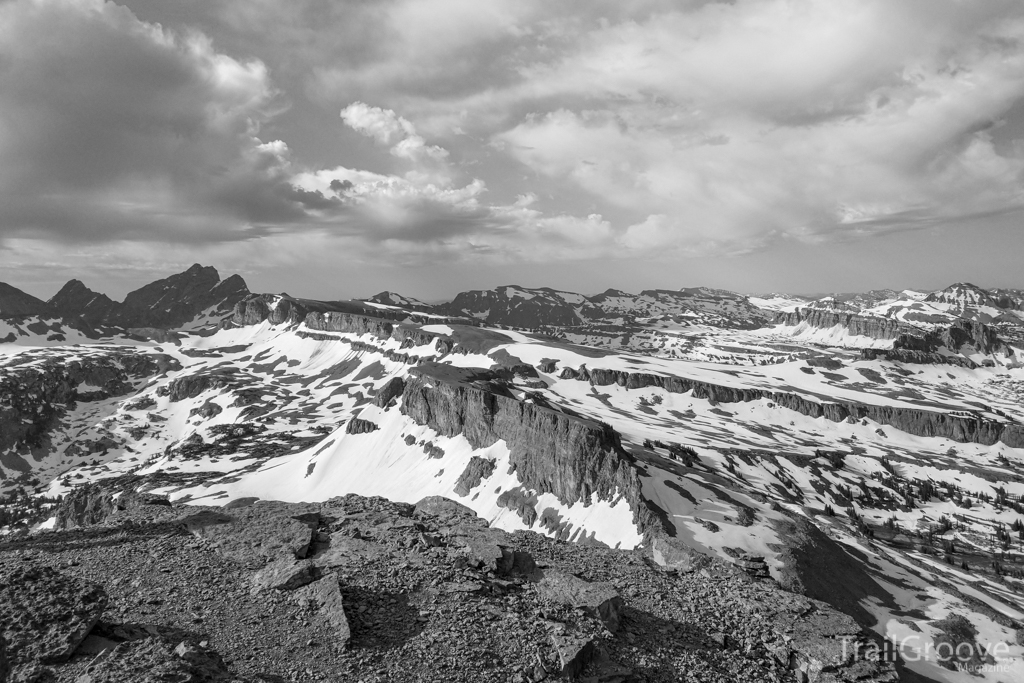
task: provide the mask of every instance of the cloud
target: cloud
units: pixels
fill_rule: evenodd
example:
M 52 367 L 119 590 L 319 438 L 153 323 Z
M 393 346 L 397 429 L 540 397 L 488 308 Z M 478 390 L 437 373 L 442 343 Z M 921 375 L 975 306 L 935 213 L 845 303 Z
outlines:
M 77 241 L 152 240 L 192 243 L 321 239 L 353 259 L 432 263 L 466 261 L 537 262 L 602 258 L 645 260 L 755 251 L 780 243 L 824 243 L 1006 214 L 1024 206 L 1024 6 L 1010 0 L 971 4 L 952 0 L 736 0 L 732 2 L 637 0 L 555 4 L 532 0 L 232 0 L 199 4 L 183 13 L 155 0 L 124 0 L 131 9 L 101 0 L 12 0 L 0 10 L 0 235 Z
M 127 8 L 99 0 L 17 0 L 0 5 L 0 146 L 0 235 L 45 235 L 64 240 L 125 238 L 200 241 L 243 238 L 259 234 L 270 224 L 304 220 L 303 204 L 287 192 L 288 152 L 283 142 L 263 143 L 259 138 L 260 128 L 283 108 L 262 61 L 240 61 L 216 51 L 208 38 L 197 32 L 173 33 L 137 19 Z
M 341 111 L 341 119 L 352 129 L 375 140 L 380 144 L 391 145 L 390 154 L 418 163 L 432 162 L 443 162 L 448 156 L 448 151 L 440 147 L 426 144 L 425 140 L 417 134 L 412 123 L 398 115 L 392 110 L 373 107 L 361 102 L 356 102 L 349 105 Z

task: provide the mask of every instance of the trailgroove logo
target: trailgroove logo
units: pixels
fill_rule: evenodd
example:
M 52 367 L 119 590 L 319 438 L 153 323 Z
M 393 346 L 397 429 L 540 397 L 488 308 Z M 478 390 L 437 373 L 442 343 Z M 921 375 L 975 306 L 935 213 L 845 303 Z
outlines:
M 913 635 L 900 639 L 889 638 L 878 641 L 867 641 L 850 638 L 843 639 L 843 657 L 879 662 L 895 662 L 899 660 L 907 662 L 932 661 L 947 669 L 975 674 L 1011 672 L 1010 664 L 998 661 L 1010 657 L 1010 646 L 1004 642 L 992 643 L 984 646 L 972 641 L 955 642 L 940 635 L 935 640 L 919 635 Z

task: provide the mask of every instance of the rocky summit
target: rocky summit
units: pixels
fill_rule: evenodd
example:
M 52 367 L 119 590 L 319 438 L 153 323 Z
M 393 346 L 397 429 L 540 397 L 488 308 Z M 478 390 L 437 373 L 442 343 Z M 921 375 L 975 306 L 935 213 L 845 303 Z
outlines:
M 0 681 L 271 681 L 767 681 L 791 683 L 894 680 L 1007 683 L 1024 680 L 1024 316 L 1020 292 L 958 283 L 942 290 L 755 296 L 702 287 L 591 294 L 512 285 L 461 293 L 448 302 L 428 303 L 390 291 L 344 302 L 249 291 L 242 279 L 199 264 L 136 289 L 118 302 L 73 279 L 46 302 L 0 287 Z
M 246 501 L 224 507 L 172 506 L 166 498 L 140 497 L 131 491 L 88 486 L 58 507 L 58 528 L 0 544 L 0 627 L 9 682 L 129 683 L 155 681 L 556 681 L 764 681 L 788 678 L 816 681 L 894 681 L 897 674 L 893 664 L 870 662 L 854 655 L 867 636 L 854 620 L 821 602 L 784 591 L 769 579 L 756 579 L 729 563 L 709 559 L 698 570 L 660 567 L 646 551 L 625 552 L 552 540 L 534 532 L 500 532 L 458 502 L 434 496 L 409 505 L 351 495 L 313 504 Z

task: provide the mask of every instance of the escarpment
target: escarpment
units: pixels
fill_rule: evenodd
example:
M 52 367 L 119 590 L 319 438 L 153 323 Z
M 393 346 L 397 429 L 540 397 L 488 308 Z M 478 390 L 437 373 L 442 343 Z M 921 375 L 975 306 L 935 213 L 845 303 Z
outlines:
M 826 329 L 839 325 L 853 335 L 869 337 L 875 339 L 894 339 L 903 334 L 919 333 L 918 329 L 900 321 L 893 319 L 862 315 L 856 313 L 814 308 L 803 308 L 788 312 L 779 312 L 774 320 L 775 324 L 794 326 L 804 323 L 812 327 Z
M 579 369 L 563 368 L 560 378 L 587 381 L 596 386 L 618 385 L 630 389 L 657 387 L 672 393 L 681 394 L 691 392 L 693 397 L 720 403 L 738 403 L 767 399 L 783 407 L 813 418 L 823 417 L 836 423 L 848 418 L 873 420 L 916 436 L 948 438 L 960 442 L 972 442 L 987 445 L 1002 442 L 1010 446 L 1024 442 L 1024 425 L 997 422 L 977 417 L 970 417 L 897 406 L 885 406 L 848 402 L 820 402 L 795 394 L 755 388 L 736 388 L 680 377 L 602 369 Z
M 973 368 L 977 365 L 968 358 L 961 356 L 952 356 L 941 353 L 942 348 L 955 353 L 966 351 L 989 355 L 1000 353 L 1007 357 L 1014 356 L 1013 349 L 1003 342 L 993 329 L 982 323 L 969 320 L 959 320 L 948 326 L 930 331 L 924 334 L 901 334 L 895 340 L 890 350 L 863 350 L 862 357 L 869 359 L 883 357 L 888 360 L 910 363 L 937 363 L 958 365 Z
M 475 449 L 485 448 L 502 439 L 509 447 L 511 464 L 523 485 L 542 493 L 552 493 L 566 506 L 580 501 L 589 505 L 593 496 L 605 501 L 626 500 L 634 514 L 634 522 L 642 532 L 656 531 L 657 520 L 642 501 L 640 479 L 630 457 L 622 448 L 618 434 L 608 425 L 518 400 L 508 393 L 487 371 L 456 368 L 429 363 L 413 369 L 402 396 L 401 410 L 418 424 L 429 426 L 443 436 L 463 435 Z

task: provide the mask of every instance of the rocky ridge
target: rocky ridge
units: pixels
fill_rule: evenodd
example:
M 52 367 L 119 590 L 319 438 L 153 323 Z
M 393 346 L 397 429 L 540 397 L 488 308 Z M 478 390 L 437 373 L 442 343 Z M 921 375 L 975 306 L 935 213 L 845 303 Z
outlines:
M 719 403 L 747 402 L 766 399 L 778 405 L 811 417 L 822 417 L 833 422 L 867 419 L 919 436 L 939 436 L 960 442 L 971 442 L 989 445 L 1000 442 L 1014 448 L 1024 447 L 1024 425 L 1010 422 L 1000 422 L 912 408 L 834 401 L 818 401 L 791 393 L 752 388 L 736 388 L 692 379 L 646 373 L 629 372 L 597 368 L 590 369 L 584 366 L 578 369 L 563 368 L 560 377 L 588 382 L 595 386 L 617 385 L 632 389 L 654 386 L 672 393 L 684 394 L 690 392 L 695 397 Z
M 823 603 L 786 592 L 769 579 L 758 579 L 710 557 L 697 569 L 658 565 L 647 551 L 618 551 L 558 542 L 529 532 L 501 533 L 455 502 L 437 497 L 411 505 L 349 495 L 313 505 L 240 500 L 224 508 L 179 507 L 114 486 L 80 492 L 75 509 L 62 513 L 62 528 L 0 543 L 0 627 L 11 683 L 45 680 L 58 682 L 255 681 L 507 681 L 511 683 L 564 680 L 604 683 L 691 681 L 895 681 L 893 666 L 859 659 L 852 644 L 866 638 L 854 620 Z M 21 605 L 27 593 L 35 604 L 53 605 L 54 619 L 38 611 L 29 619 Z M 109 511 L 100 515 L 80 515 L 84 509 Z

